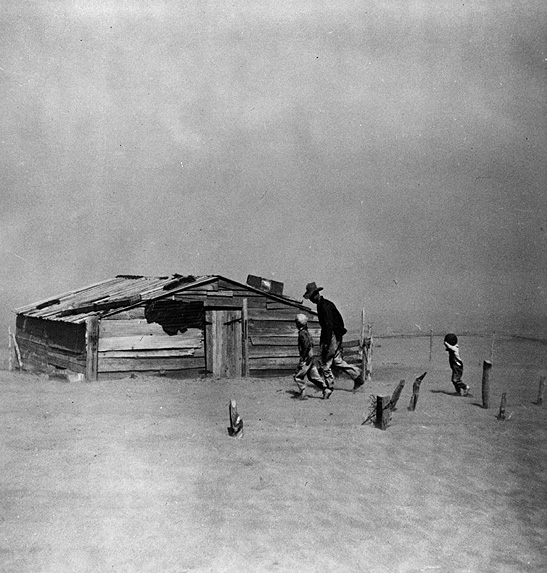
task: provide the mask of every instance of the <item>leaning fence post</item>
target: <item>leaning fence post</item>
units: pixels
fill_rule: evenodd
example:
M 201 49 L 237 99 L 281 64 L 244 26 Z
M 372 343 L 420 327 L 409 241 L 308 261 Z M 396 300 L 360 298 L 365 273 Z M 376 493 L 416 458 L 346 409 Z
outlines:
M 396 406 L 401 394 L 405 384 L 405 379 L 401 380 L 393 393 L 391 397 L 390 404 L 390 408 L 392 411 L 396 410 Z
M 389 423 L 391 417 L 390 396 L 377 396 L 376 407 L 376 427 L 382 430 L 386 430 Z
M 490 381 L 489 379 L 492 366 L 492 362 L 485 359 L 483 363 L 482 386 L 482 406 L 485 410 L 489 408 L 489 399 Z
M 415 379 L 413 386 L 413 391 L 410 402 L 409 407 L 409 411 L 415 411 L 419 395 L 420 385 L 425 376 L 426 376 L 427 372 L 424 372 L 423 374 Z
M 540 377 L 538 392 L 538 395 L 536 403 L 538 405 L 542 405 L 543 403 L 543 399 L 545 388 L 545 384 L 546 376 L 544 375 Z

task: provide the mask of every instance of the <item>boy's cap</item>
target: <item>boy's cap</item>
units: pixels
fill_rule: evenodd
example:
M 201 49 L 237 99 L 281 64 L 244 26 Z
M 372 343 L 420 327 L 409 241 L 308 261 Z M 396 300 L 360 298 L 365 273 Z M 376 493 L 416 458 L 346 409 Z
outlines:
M 452 333 L 450 333 L 445 336 L 444 341 L 448 343 L 449 345 L 453 346 L 457 344 L 458 343 L 458 339 L 456 335 Z
M 296 323 L 300 325 L 306 325 L 308 320 L 307 316 L 303 314 L 297 314 L 295 318 Z

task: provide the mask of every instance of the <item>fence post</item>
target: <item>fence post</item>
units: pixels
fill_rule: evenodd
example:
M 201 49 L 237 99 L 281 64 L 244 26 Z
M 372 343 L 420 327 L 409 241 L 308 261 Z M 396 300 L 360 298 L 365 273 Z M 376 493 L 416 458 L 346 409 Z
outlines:
M 482 405 L 484 409 L 489 409 L 489 404 L 490 377 L 490 373 L 492 366 L 492 362 L 485 359 L 483 363 L 482 386 Z
M 376 427 L 382 430 L 386 430 L 389 423 L 391 417 L 390 396 L 382 396 L 378 395 L 376 403 Z
M 425 373 L 415 379 L 413 386 L 413 391 L 410 402 L 409 407 L 409 411 L 415 411 L 419 395 L 420 386 L 422 381 L 428 372 L 423 372 Z
M 499 412 L 497 416 L 498 421 L 499 420 L 505 420 L 506 418 L 506 400 L 507 396 L 505 391 L 502 395 L 501 400 Z
M 536 403 L 538 405 L 542 405 L 543 403 L 543 399 L 545 388 L 545 384 L 546 376 L 544 375 L 540 377 L 538 392 L 538 395 Z

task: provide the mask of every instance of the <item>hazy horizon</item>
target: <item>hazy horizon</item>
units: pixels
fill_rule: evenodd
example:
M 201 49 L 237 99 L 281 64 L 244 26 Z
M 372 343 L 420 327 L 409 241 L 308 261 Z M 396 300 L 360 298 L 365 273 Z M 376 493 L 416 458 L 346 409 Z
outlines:
M 287 2 L 198 2 L 109 0 L 38 2 L 5 2 L 2 41 L 2 158 L 0 324 L 14 324 L 13 308 L 118 275 L 220 274 L 243 283 L 249 273 L 284 282 L 286 294 L 300 299 L 307 283 L 314 280 L 339 307 L 351 331 L 358 331 L 361 308 L 377 330 L 503 330 L 519 333 L 545 333 L 547 274 L 546 222 L 547 204 L 547 52 L 544 43 L 547 6 L 538 0 L 518 3 L 491 0 L 461 4 L 444 1 Z

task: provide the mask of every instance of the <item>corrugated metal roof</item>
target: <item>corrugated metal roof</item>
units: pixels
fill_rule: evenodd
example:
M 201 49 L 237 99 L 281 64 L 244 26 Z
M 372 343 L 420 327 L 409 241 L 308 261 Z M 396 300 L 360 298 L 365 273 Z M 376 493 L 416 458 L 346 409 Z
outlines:
M 302 302 L 283 295 L 274 295 L 218 275 L 186 276 L 176 274 L 168 277 L 150 277 L 130 275 L 122 275 L 30 304 L 15 310 L 16 314 L 24 314 L 25 316 L 76 323 L 84 322 L 88 317 L 99 314 L 103 315 L 121 311 L 135 306 L 142 302 L 168 296 L 173 293 L 184 290 L 219 279 L 222 279 L 249 290 L 260 293 L 270 298 L 309 310 Z

